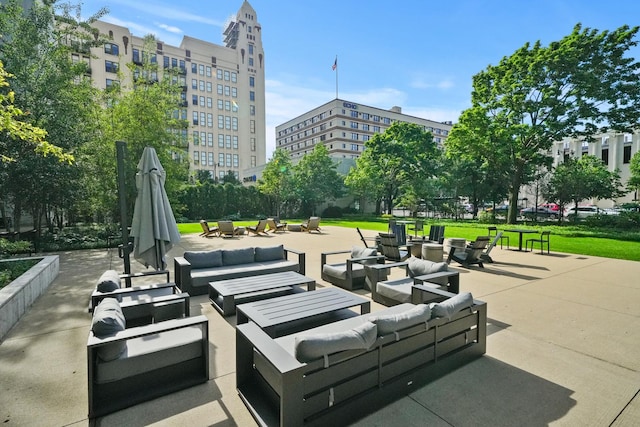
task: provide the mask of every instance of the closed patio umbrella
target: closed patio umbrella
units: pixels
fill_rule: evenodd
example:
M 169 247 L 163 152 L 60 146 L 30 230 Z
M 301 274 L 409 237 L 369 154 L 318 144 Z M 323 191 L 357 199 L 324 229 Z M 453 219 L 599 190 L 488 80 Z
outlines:
M 151 147 L 145 147 L 142 157 L 138 165 L 138 172 L 136 176 L 137 197 L 135 201 L 134 211 L 130 235 L 134 237 L 134 257 L 146 267 L 150 266 L 157 270 L 162 270 L 166 268 L 165 254 L 171 249 L 173 245 L 181 241 L 177 226 L 164 186 L 166 177 L 166 173 L 159 160 L 155 149 Z

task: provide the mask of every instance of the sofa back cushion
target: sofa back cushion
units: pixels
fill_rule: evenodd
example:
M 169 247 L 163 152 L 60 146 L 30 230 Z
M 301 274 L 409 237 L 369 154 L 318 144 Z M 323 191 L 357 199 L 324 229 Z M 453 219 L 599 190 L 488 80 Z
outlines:
M 369 321 L 377 325 L 377 332 L 379 336 L 385 335 L 391 333 L 413 326 L 420 324 L 425 324 L 425 329 L 429 327 L 427 323 L 431 316 L 431 310 L 428 304 L 419 304 L 414 307 L 401 313 L 381 315 L 373 316 L 369 317 Z
M 295 337 L 295 357 L 301 362 L 307 362 L 315 360 L 327 355 L 348 350 L 369 349 L 375 342 L 377 338 L 377 326 L 369 321 L 364 323 L 349 330 L 331 333 L 325 333 L 302 336 Z
M 219 267 L 223 265 L 222 254 L 222 250 L 213 250 L 211 251 L 186 251 L 183 256 L 191 265 L 191 267 L 196 269 L 200 268 Z
M 119 332 L 124 330 L 126 325 L 126 321 L 119 303 L 115 298 L 104 298 L 94 310 L 92 321 L 92 330 L 95 336 L 99 338 L 104 338 L 112 336 Z M 107 361 L 117 359 L 126 347 L 126 342 L 122 341 L 98 347 L 98 355 L 102 360 Z
M 465 308 L 473 307 L 473 299 L 472 294 L 467 292 L 458 294 L 442 302 L 430 304 L 431 310 L 432 318 L 438 317 L 442 317 L 450 320 L 453 315 Z
M 369 257 L 377 255 L 377 248 L 368 248 L 357 246 L 353 246 L 351 252 L 351 258 L 360 258 Z M 372 259 L 370 260 L 362 261 L 361 264 L 369 265 L 378 263 L 376 259 Z
M 284 248 L 282 244 L 278 246 L 268 247 L 255 247 L 255 261 L 258 262 L 268 261 L 281 260 L 285 258 Z
M 232 265 L 252 263 L 255 261 L 254 248 L 250 246 L 250 248 L 223 250 L 222 253 L 222 265 Z
M 97 283 L 96 290 L 101 293 L 112 292 L 120 288 L 120 280 L 119 273 L 114 270 L 107 270 L 102 274 Z
M 408 261 L 409 276 L 414 277 L 440 272 L 444 272 L 448 271 L 448 266 L 446 262 L 435 262 L 414 257 L 410 257 Z M 432 280 L 435 283 L 446 286 L 448 282 L 446 277 L 441 278 Z

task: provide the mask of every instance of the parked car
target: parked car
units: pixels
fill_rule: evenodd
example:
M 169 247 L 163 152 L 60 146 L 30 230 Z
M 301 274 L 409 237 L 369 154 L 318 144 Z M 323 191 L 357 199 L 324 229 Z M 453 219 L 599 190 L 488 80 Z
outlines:
M 520 215 L 526 218 L 546 218 L 557 219 L 560 215 L 559 210 L 552 210 L 551 208 L 541 205 L 536 208 L 536 207 L 525 208 L 520 211 Z
M 593 205 L 588 206 L 578 206 L 577 211 L 577 219 L 583 219 L 590 216 L 602 213 L 601 209 Z M 565 210 L 564 216 L 567 218 L 574 218 L 576 215 L 576 210 L 575 206 Z
M 538 206 L 549 209 L 553 211 L 557 212 L 560 210 L 560 206 L 556 203 L 544 203 Z

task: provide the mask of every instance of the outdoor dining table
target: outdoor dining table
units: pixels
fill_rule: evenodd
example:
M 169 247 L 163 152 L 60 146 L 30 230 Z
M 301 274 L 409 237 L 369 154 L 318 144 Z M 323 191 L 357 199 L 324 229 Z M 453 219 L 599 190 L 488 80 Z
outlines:
M 524 234 L 536 234 L 539 232 L 535 230 L 525 229 L 506 229 L 503 231 L 508 232 L 519 233 L 519 238 L 518 251 L 522 251 L 523 235 Z

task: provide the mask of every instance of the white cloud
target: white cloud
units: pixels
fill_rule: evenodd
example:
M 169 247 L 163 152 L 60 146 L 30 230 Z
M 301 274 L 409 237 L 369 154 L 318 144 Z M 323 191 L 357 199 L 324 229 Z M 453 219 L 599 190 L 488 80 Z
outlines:
M 173 26 L 168 25 L 166 24 L 156 23 L 157 26 L 169 32 L 179 34 L 183 34 L 183 32 L 180 28 Z
M 183 8 L 179 7 L 169 7 L 163 6 L 151 1 L 141 2 L 137 2 L 129 0 L 110 0 L 110 3 L 121 5 L 129 9 L 133 9 L 141 11 L 146 15 L 151 15 L 164 18 L 172 21 L 176 20 L 186 22 L 195 22 L 215 26 L 222 27 L 224 22 L 201 15 L 185 12 Z
M 455 87 L 453 80 L 449 78 L 446 78 L 439 80 L 432 79 L 426 76 L 415 76 L 410 83 L 410 87 L 417 89 L 432 89 L 434 88 L 442 90 L 446 90 Z

